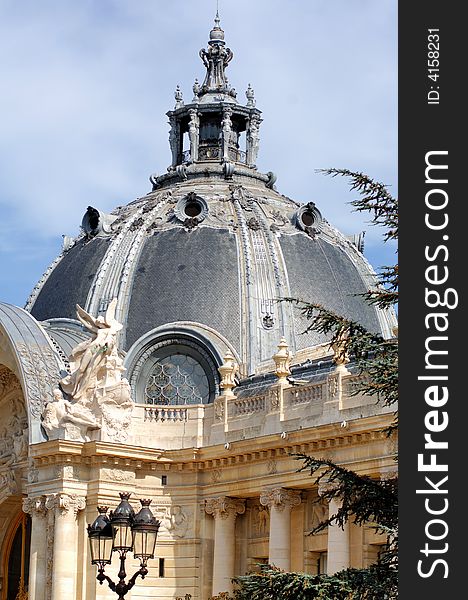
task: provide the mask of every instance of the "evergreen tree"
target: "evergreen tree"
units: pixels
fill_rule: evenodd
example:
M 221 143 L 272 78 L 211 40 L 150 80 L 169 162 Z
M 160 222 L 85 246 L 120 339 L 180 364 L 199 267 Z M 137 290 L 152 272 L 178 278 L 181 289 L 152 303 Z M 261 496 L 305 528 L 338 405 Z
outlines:
M 341 502 L 337 513 L 319 524 L 310 534 L 318 533 L 333 523 L 342 526 L 350 520 L 360 525 L 371 524 L 380 532 L 387 535 L 388 549 L 378 563 L 364 569 L 347 569 L 332 576 L 320 575 L 314 576 L 301 573 L 286 573 L 270 566 L 264 567 L 262 571 L 237 578 L 236 600 L 304 600 L 308 599 L 335 600 L 391 600 L 397 597 L 397 479 L 377 480 L 359 475 L 328 460 L 301 455 L 296 455 L 303 463 L 301 470 L 308 469 L 316 484 L 323 480 L 329 483 L 322 497 L 326 499 L 339 498 Z M 331 336 L 330 344 L 339 347 L 343 356 L 349 356 L 366 376 L 359 391 L 374 397 L 386 407 L 397 403 L 398 391 L 397 338 L 385 339 L 381 335 L 369 332 L 358 323 L 328 310 L 321 305 L 287 299 L 296 304 L 309 321 L 308 329 Z M 327 175 L 348 177 L 351 182 L 351 189 L 358 192 L 359 197 L 351 203 L 356 211 L 370 213 L 372 224 L 384 226 L 384 241 L 398 240 L 398 203 L 383 184 L 377 183 L 364 174 L 341 169 L 329 169 L 324 171 Z M 395 306 L 398 300 L 398 265 L 382 267 L 378 275 L 378 285 L 364 293 L 366 301 L 383 309 Z M 396 419 L 387 434 L 395 436 Z

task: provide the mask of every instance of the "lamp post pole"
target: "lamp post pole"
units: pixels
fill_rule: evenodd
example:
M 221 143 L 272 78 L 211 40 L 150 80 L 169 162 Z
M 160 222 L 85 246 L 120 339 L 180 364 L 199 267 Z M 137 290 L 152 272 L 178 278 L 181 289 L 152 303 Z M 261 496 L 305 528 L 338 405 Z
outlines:
M 98 572 L 97 579 L 101 585 L 107 580 L 110 589 L 118 595 L 118 600 L 125 600 L 125 595 L 134 586 L 139 575 L 143 580 L 148 572 L 147 565 L 148 559 L 153 559 L 160 522 L 154 517 L 149 508 L 151 501 L 144 499 L 140 500 L 142 507 L 136 515 L 129 501 L 130 493 L 120 493 L 121 501 L 117 508 L 107 516 L 108 507 L 98 506 L 98 516 L 92 525 L 88 525 L 88 533 L 91 551 L 91 563 L 98 566 Z M 119 552 L 120 568 L 118 575 L 119 580 L 116 584 L 105 572 L 105 566 L 111 564 L 112 552 Z M 140 569 L 126 582 L 127 575 L 125 568 L 126 554 L 131 551 L 140 561 Z

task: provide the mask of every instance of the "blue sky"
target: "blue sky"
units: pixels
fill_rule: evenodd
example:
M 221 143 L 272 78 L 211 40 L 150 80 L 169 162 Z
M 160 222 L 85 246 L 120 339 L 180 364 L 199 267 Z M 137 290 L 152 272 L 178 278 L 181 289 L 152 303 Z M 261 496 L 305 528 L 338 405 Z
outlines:
M 22 306 L 35 283 L 61 249 L 62 234 L 77 236 L 83 214 L 89 204 L 107 212 L 150 191 L 149 174 L 165 172 L 170 160 L 166 112 L 174 106 L 174 89 L 178 83 L 189 101 L 195 76 L 201 81 L 205 72 L 197 51 L 206 44 L 216 8 L 214 0 L 0 0 L 0 69 L 2 84 L 0 107 L 0 299 Z M 258 106 L 263 112 L 258 169 L 277 173 L 277 190 L 300 202 L 314 201 L 326 219 L 348 235 L 366 229 L 366 256 L 375 267 L 394 262 L 394 248 L 382 245 L 380 231 L 366 224 L 366 216 L 352 213 L 348 202 L 353 199 L 345 182 L 315 173 L 315 169 L 333 166 L 363 171 L 383 182 L 396 194 L 397 176 L 397 0 L 220 0 L 221 23 L 234 56 L 227 73 L 242 103 L 248 83 L 254 87 Z

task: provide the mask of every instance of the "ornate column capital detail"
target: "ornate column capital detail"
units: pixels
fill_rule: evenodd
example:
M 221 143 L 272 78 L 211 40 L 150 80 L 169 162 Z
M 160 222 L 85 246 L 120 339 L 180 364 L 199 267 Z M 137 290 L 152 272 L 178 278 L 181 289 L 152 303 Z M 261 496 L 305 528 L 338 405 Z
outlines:
M 45 503 L 46 508 L 49 510 L 57 509 L 57 514 L 61 516 L 65 516 L 72 512 L 75 517 L 79 511 L 84 509 L 86 505 L 86 498 L 75 494 L 58 493 L 47 496 Z
M 277 488 L 275 489 L 267 490 L 261 493 L 260 498 L 260 503 L 264 506 L 268 506 L 271 510 L 273 506 L 277 511 L 282 512 L 285 508 L 289 510 L 301 504 L 301 492 L 296 490 L 291 490 L 283 488 Z
M 332 482 L 325 480 L 320 482 L 318 486 L 318 490 L 317 490 L 320 497 L 321 497 L 330 492 L 331 492 L 335 491 L 338 487 L 338 483 L 336 482 Z
M 231 517 L 235 518 L 239 514 L 243 514 L 245 511 L 245 500 L 223 496 L 218 498 L 212 498 L 205 500 L 205 510 L 207 514 L 213 515 L 215 519 L 219 518 L 224 519 Z
M 391 470 L 380 474 L 380 481 L 382 481 L 382 482 L 394 479 L 398 476 L 398 471 L 396 470 Z
M 23 498 L 22 503 L 22 510 L 33 518 L 36 517 L 40 517 L 45 518 L 47 509 L 46 506 L 46 496 L 42 495 L 37 497 L 29 497 Z

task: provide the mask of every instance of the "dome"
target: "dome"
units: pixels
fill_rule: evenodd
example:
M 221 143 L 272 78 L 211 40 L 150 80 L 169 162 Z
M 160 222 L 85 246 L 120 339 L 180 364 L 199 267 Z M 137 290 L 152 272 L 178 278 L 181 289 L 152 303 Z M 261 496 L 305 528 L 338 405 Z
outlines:
M 246 106 L 239 105 L 224 73 L 233 55 L 229 48 L 213 43 L 199 53 L 208 71 L 203 85 L 194 85 L 194 100 L 185 106 L 179 87 L 174 110 L 168 112 L 172 163 L 166 174 L 151 176 L 152 190 L 146 195 L 108 214 L 89 206 L 82 221 L 82 232 L 75 240 L 67 239 L 63 250 L 34 289 L 26 306 L 34 317 L 45 324 L 51 337 L 63 346 L 64 330 L 76 332 L 76 303 L 92 314 L 103 314 L 113 298 L 117 298 L 116 318 L 124 325 L 119 340 L 134 391 L 149 402 L 162 398 L 169 403 L 210 402 L 217 395 L 219 380 L 217 369 L 228 350 L 239 362 L 241 378 L 271 370 L 271 359 L 281 338 L 285 337 L 292 352 L 304 355 L 328 340 L 315 332 L 304 333 L 308 323 L 292 304 L 278 301 L 283 298 L 295 298 L 316 303 L 361 323 L 369 330 L 390 336 L 393 315 L 367 304 L 361 295 L 376 283 L 374 273 L 357 246 L 328 223 L 313 202 L 303 205 L 277 192 L 274 173 L 262 174 L 256 169 L 261 113 L 255 106 L 254 92 L 249 83 Z M 246 148 L 240 148 L 240 133 L 245 132 Z

